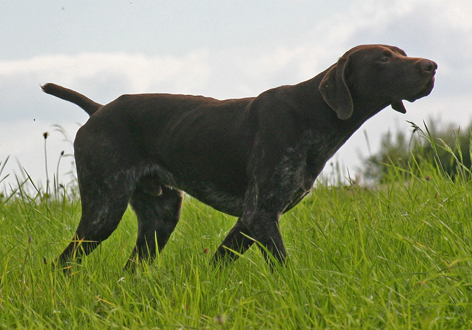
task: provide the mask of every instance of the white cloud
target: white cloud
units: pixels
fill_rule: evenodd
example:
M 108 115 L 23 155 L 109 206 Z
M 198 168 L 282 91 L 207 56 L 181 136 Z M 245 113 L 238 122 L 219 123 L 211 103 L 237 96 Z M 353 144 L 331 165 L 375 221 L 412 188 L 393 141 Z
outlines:
M 193 89 L 197 83 L 205 83 L 208 78 L 208 57 L 205 51 L 195 51 L 183 57 L 171 57 L 148 56 L 141 54 L 117 53 L 84 53 L 76 55 L 60 55 L 42 56 L 20 61 L 10 61 L 0 62 L 0 77 L 27 75 L 40 82 L 55 81 L 61 84 L 69 86 L 74 85 L 77 81 L 98 84 L 90 79 L 99 79 L 98 83 L 104 83 L 100 75 L 106 76 L 110 74 L 124 77 L 128 80 L 133 92 L 142 91 L 150 91 L 153 86 L 162 84 L 168 88 L 178 80 L 182 89 Z

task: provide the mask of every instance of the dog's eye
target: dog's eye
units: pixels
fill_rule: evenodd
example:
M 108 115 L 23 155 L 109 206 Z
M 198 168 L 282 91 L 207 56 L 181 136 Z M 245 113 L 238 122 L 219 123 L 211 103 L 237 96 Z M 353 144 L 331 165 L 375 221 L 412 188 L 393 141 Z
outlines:
M 389 56 L 386 56 L 382 57 L 381 61 L 382 63 L 386 63 L 390 61 L 390 57 Z

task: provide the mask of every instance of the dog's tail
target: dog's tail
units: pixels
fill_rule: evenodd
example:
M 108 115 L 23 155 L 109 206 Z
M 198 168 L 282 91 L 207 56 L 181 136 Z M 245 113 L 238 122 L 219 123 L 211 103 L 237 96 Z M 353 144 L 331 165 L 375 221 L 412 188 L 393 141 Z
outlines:
M 101 104 L 97 103 L 83 95 L 77 92 L 63 87 L 52 83 L 48 83 L 40 87 L 44 92 L 62 99 L 73 103 L 79 106 L 87 112 L 91 117 L 94 113 L 103 106 Z

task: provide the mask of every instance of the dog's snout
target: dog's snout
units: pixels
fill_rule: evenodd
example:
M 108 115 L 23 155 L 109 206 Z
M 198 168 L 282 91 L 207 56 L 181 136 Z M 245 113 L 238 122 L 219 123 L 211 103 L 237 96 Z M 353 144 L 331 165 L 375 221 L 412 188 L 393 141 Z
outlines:
M 433 61 L 425 59 L 424 59 L 419 62 L 419 66 L 421 71 L 427 73 L 434 73 L 437 68 L 437 64 Z

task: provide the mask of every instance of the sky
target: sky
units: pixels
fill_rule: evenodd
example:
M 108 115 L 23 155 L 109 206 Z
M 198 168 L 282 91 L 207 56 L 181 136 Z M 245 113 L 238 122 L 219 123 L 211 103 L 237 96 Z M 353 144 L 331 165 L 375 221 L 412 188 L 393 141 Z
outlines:
M 0 163 L 11 157 L 0 175 L 0 180 L 10 174 L 0 185 L 5 189 L 15 186 L 16 176 L 23 178 L 23 169 L 37 182 L 46 182 L 45 152 L 49 179 L 59 172 L 60 182 L 66 182 L 71 178 L 73 148 L 71 143 L 78 129 L 89 117 L 77 106 L 42 93 L 40 85 L 53 82 L 78 91 L 103 105 L 126 93 L 171 93 L 205 95 L 221 99 L 256 96 L 265 90 L 282 85 L 295 84 L 313 77 L 334 63 L 347 50 L 357 45 L 378 43 L 399 46 L 411 56 L 429 58 L 438 63 L 435 88 L 429 96 L 412 103 L 405 102 L 408 113 L 403 115 L 388 107 L 364 124 L 338 152 L 323 171 L 328 175 L 332 168 L 331 163 L 339 163 L 351 177 L 362 168 L 362 159 L 378 151 L 380 137 L 388 132 L 404 131 L 411 132 L 410 120 L 423 128 L 423 121 L 467 127 L 472 119 L 472 18 L 472 0 L 338 0 L 326 1 L 295 0 L 159 1 L 84 0 L 14 1 L 0 0 Z M 45 149 L 44 132 L 49 133 Z M 66 157 L 59 157 L 63 150 Z

